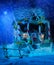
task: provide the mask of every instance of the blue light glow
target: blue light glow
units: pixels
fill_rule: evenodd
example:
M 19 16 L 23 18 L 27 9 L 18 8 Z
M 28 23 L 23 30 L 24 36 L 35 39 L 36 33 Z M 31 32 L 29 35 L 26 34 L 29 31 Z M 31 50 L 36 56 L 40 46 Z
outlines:
M 4 11 L 4 15 L 7 15 L 7 11 Z

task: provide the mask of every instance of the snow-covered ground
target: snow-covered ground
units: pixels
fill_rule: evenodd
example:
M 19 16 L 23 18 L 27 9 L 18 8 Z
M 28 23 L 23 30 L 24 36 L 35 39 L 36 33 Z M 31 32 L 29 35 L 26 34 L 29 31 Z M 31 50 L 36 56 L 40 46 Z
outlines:
M 3 50 L 1 46 L 0 45 L 1 50 L 0 48 L 0 65 L 54 65 L 54 50 L 53 52 L 51 47 L 44 47 L 34 50 L 30 52 L 29 57 L 19 58 L 17 57 L 15 58 L 16 57 L 12 58 L 6 59 L 4 56 Z M 17 55 L 18 50 L 17 52 L 16 50 L 14 51 L 9 51 L 10 54 Z M 10 49 L 12 47 L 15 48 L 13 44 L 12 46 L 9 46 Z M 15 54 L 15 52 L 16 52 L 16 53 Z
M 28 46 L 26 47 L 22 49 L 21 48 L 21 53 L 20 51 L 21 55 L 27 55 L 23 57 L 28 57 L 39 56 L 50 55 L 54 55 L 54 51 L 51 46 L 47 47 L 42 47 L 35 49 L 30 50 Z M 8 50 L 7 49 L 7 55 L 11 57 L 9 58 L 15 58 L 13 59 L 18 58 L 19 58 L 20 54 L 19 53 L 18 47 L 14 44 L 11 44 L 7 46 Z M 6 52 L 2 47 L 3 46 L 0 46 L 0 51 L 1 55 L 0 53 L 0 58 L 4 58 L 6 56 L 4 55 Z M 29 51 L 30 51 L 30 52 L 29 53 Z
M 0 59 L 0 65 L 54 65 L 54 56 L 52 55 L 47 55 L 43 56 L 38 56 L 32 57 L 28 58 L 30 57 L 26 58 L 16 59 Z
M 29 54 L 30 57 L 34 56 L 38 56 L 49 55 L 54 55 L 54 53 L 50 47 L 43 47 L 45 48 L 40 48 L 33 51 Z

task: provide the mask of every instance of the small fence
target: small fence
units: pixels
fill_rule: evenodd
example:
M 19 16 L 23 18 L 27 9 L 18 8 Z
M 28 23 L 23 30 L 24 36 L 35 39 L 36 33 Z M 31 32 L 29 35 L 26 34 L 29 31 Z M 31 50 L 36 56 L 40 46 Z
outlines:
M 21 50 L 12 48 L 0 48 L 1 49 L 4 51 L 2 52 L 5 58 L 15 57 L 22 58 L 24 56 L 29 56 L 27 55 L 21 55 Z M 20 55 L 15 56 L 11 55 L 8 54 L 8 50 L 16 50 L 14 51 L 18 50 L 19 54 Z

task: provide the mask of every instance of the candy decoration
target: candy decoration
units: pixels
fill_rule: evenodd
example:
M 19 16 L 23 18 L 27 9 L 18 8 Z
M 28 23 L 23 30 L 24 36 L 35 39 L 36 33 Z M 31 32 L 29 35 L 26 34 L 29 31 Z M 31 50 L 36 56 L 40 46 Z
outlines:
M 41 30 L 41 26 L 39 24 L 39 39 L 40 41 Z
M 20 21 L 18 21 L 18 24 L 23 23 Z
M 37 23 L 40 25 L 44 24 L 40 21 Z
M 24 18 L 25 21 L 28 21 L 28 18 Z
M 48 40 L 50 40 L 50 23 L 48 21 Z
M 29 22 L 27 25 L 27 32 L 29 35 Z
M 45 17 L 43 16 L 40 17 L 42 18 L 40 19 L 45 20 Z
M 21 41 L 21 34 L 20 25 L 18 25 L 17 34 L 17 40 L 20 41 Z

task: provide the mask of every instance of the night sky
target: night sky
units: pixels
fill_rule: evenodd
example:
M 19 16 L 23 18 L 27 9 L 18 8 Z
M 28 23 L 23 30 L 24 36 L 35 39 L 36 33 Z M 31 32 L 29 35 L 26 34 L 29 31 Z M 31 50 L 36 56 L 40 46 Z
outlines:
M 12 25 L 11 27 L 13 17 L 11 13 L 14 8 L 22 8 L 20 7 L 29 8 L 42 8 L 44 11 L 47 18 L 50 22 L 51 26 L 51 37 L 54 41 L 54 0 L 0 0 L 0 42 L 3 43 L 12 43 L 13 42 L 12 38 L 13 40 L 13 36 L 12 32 L 13 34 L 12 29 Z M 6 16 L 4 16 L 4 12 L 6 15 L 6 10 L 8 13 L 8 15 Z M 9 18 L 8 16 L 9 14 Z M 11 23 L 10 21 L 11 19 Z M 10 16 L 10 14 L 11 14 L 11 15 Z

